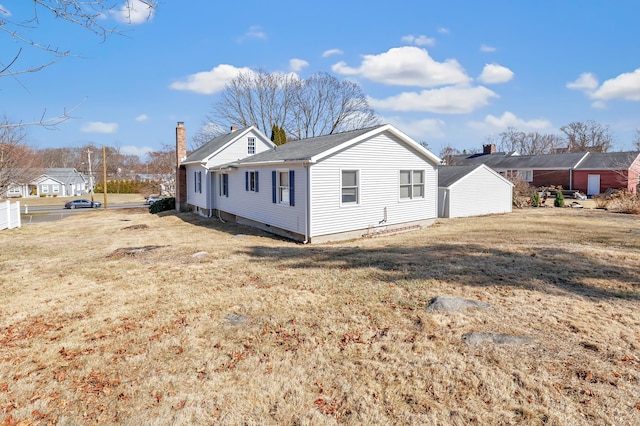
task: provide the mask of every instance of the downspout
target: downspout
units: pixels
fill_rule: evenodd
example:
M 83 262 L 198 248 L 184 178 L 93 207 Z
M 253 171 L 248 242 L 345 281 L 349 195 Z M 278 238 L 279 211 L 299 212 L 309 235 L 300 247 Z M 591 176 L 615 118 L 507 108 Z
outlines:
M 213 197 L 212 197 L 214 185 L 214 178 L 215 176 L 213 172 L 212 174 L 208 168 L 207 167 L 206 172 L 206 173 L 209 177 L 209 183 L 207 186 L 207 204 L 209 207 L 207 218 L 211 218 L 213 214 Z
M 446 189 L 445 188 L 442 203 L 442 208 L 441 215 L 444 219 L 445 216 L 444 215 L 446 203 L 447 195 L 449 191 L 450 190 Z
M 310 220 L 309 215 L 310 207 L 309 205 L 311 201 L 310 192 L 310 163 L 303 163 L 306 170 L 306 193 L 304 221 L 305 223 L 305 239 L 302 244 L 309 244 L 309 234 Z

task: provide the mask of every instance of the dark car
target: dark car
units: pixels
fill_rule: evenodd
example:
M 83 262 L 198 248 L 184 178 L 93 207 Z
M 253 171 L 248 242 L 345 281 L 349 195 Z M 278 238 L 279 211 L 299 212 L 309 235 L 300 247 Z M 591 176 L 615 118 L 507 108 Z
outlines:
M 83 208 L 98 208 L 102 206 L 102 203 L 98 202 L 96 202 L 84 199 L 76 199 L 78 200 L 67 201 L 69 202 L 65 203 L 64 208 L 68 209 Z

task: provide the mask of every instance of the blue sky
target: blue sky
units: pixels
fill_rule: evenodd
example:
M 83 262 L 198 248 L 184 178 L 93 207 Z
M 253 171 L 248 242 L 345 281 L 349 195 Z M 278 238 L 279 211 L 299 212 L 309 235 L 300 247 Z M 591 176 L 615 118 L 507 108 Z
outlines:
M 275 1 L 214 2 L 210 0 L 166 1 L 150 19 L 136 19 L 130 24 L 121 22 L 117 13 L 105 18 L 104 25 L 121 29 L 125 34 L 103 40 L 61 21 L 41 19 L 41 25 L 28 31 L 30 37 L 73 54 L 44 70 L 0 79 L 0 112 L 15 122 L 38 121 L 43 114 L 50 117 L 77 106 L 70 119 L 53 131 L 35 127 L 29 129 L 29 144 L 41 148 L 85 145 L 89 143 L 119 147 L 123 153 L 140 154 L 174 144 L 176 121 L 184 121 L 189 140 L 200 128 L 223 84 L 242 70 L 259 68 L 271 72 L 294 72 L 303 79 L 320 70 L 359 83 L 383 122 L 393 124 L 418 141 L 425 141 L 436 155 L 447 145 L 460 149 L 481 148 L 487 136 L 496 135 L 510 126 L 520 130 L 553 133 L 569 122 L 593 120 L 610 126 L 617 150 L 630 150 L 636 130 L 640 127 L 640 2 L 633 0 L 495 1 L 361 0 L 311 2 Z M 19 21 L 33 17 L 33 6 L 26 2 L 0 0 L 0 8 L 10 20 Z M 13 70 L 44 63 L 48 58 L 25 47 Z M 4 36 L 1 62 L 6 65 L 20 46 Z

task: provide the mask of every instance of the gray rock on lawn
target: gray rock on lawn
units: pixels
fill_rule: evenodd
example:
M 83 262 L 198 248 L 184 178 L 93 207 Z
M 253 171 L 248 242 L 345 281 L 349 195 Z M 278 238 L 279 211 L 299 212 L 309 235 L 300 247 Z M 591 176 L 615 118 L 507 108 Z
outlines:
M 440 296 L 433 297 L 426 309 L 428 311 L 440 311 L 453 312 L 461 310 L 474 308 L 481 309 L 487 309 L 492 307 L 488 304 L 480 301 L 460 298 Z
M 517 344 L 526 343 L 532 341 L 533 339 L 529 337 L 497 333 L 481 332 L 471 332 L 463 335 L 462 341 L 468 345 L 477 345 L 485 343 L 504 344 Z
M 226 324 L 230 326 L 237 326 L 245 322 L 247 318 L 245 316 L 236 314 L 229 314 L 224 317 L 225 321 L 226 319 Z

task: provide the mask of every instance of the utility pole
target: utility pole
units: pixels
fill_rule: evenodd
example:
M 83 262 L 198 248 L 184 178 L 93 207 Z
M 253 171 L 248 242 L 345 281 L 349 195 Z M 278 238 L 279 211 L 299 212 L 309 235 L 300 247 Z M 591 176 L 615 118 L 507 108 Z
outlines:
M 102 147 L 103 173 L 103 188 L 104 204 L 104 208 L 107 209 L 107 182 L 106 161 L 106 150 L 104 144 Z
M 91 195 L 91 201 L 94 201 L 93 196 L 93 192 L 94 186 L 93 188 L 92 169 L 91 156 L 92 152 L 89 148 L 87 151 L 88 157 L 88 164 L 89 184 L 89 192 Z

